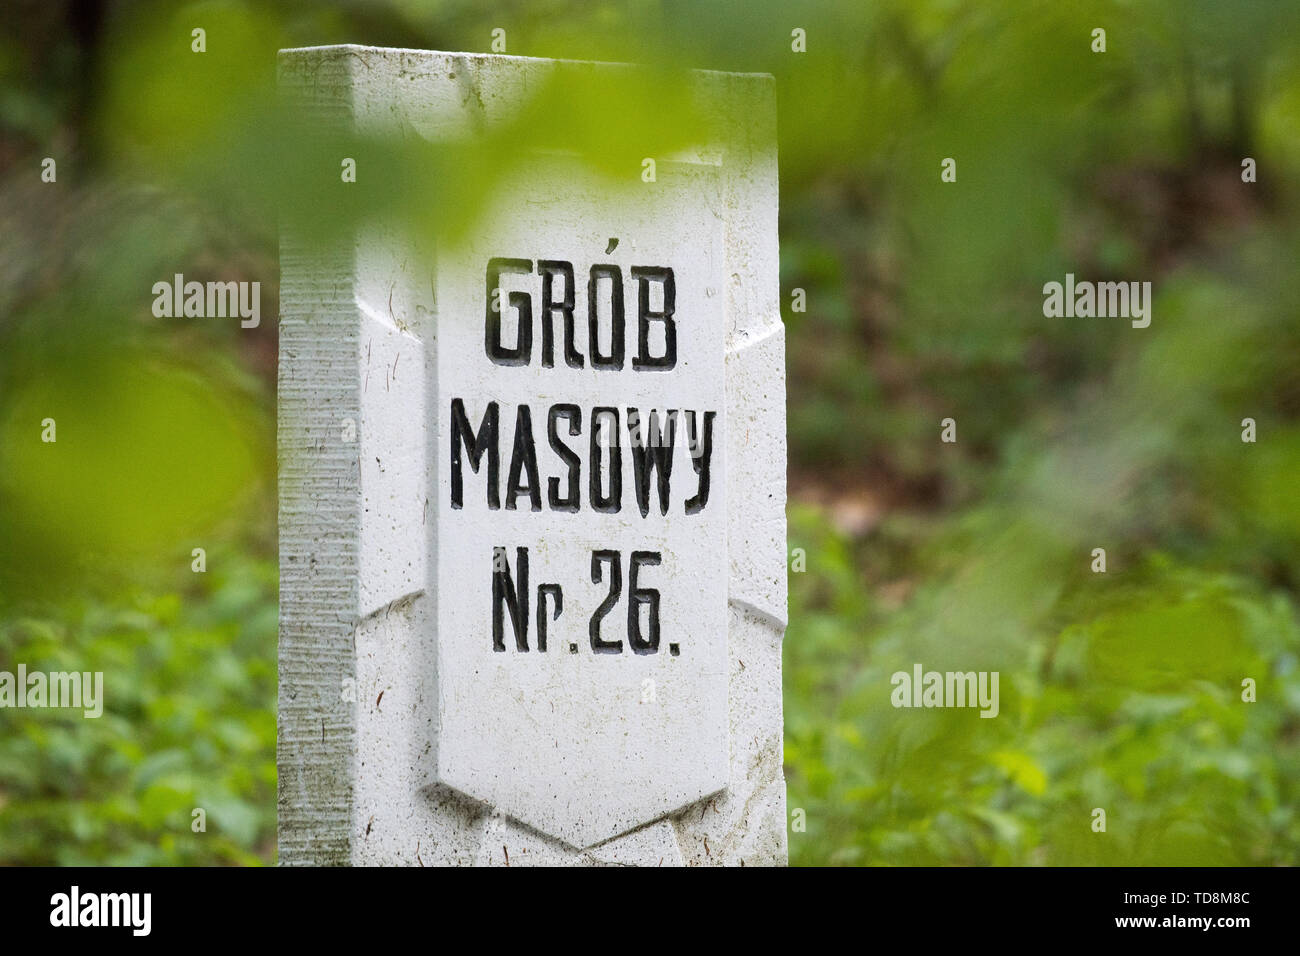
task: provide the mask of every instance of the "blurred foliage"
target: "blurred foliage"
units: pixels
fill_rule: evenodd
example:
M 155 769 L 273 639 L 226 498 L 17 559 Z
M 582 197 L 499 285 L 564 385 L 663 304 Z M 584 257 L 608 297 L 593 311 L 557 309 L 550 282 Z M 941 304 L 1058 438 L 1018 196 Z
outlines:
M 0 748 L 0 857 L 4 862 L 47 865 L 254 864 L 274 858 L 275 828 L 276 569 L 273 558 L 251 558 L 232 553 L 209 553 L 209 572 L 192 575 L 186 554 L 176 556 L 187 580 L 122 594 L 111 601 L 69 600 L 38 618 L 14 616 L 0 630 L 0 658 L 11 671 L 19 660 L 32 670 L 103 671 L 105 711 L 98 719 L 67 710 L 4 710 Z
M 104 669 L 108 709 L 100 720 L 0 709 L 0 862 L 273 862 L 275 666 L 274 395 L 277 225 L 299 215 L 322 240 L 363 215 L 401 215 L 444 238 L 466 233 L 495 187 L 533 148 L 574 147 L 615 183 L 635 180 L 640 158 L 690 141 L 695 114 L 676 72 L 685 66 L 774 73 L 779 97 L 783 303 L 803 288 L 809 310 L 787 313 L 792 546 L 806 549 L 807 572 L 793 574 L 785 666 L 789 805 L 807 810 L 807 831 L 790 834 L 794 863 L 1295 863 L 1300 839 L 1300 670 L 1297 666 L 1300 414 L 1296 175 L 1300 172 L 1300 54 L 1295 0 L 1109 0 L 1084 6 L 1033 0 L 596 0 L 360 0 L 167 3 L 125 0 L 8 0 L 0 51 L 0 667 Z M 487 52 L 493 27 L 505 27 L 509 54 L 640 62 L 649 68 L 600 90 L 564 69 L 489 137 L 464 144 L 358 140 L 359 188 L 340 199 L 327 138 L 276 112 L 275 50 L 336 42 Z M 918 661 L 928 669 L 1001 671 L 1001 716 L 891 708 L 889 675 Z M 1114 319 L 1044 319 L 1040 289 L 1068 272 L 1094 280 L 1152 280 L 1157 294 L 1149 330 Z M 262 282 L 262 324 L 152 318 L 152 284 L 178 272 L 188 279 Z M 58 158 L 58 187 L 39 182 L 43 156 Z M 1108 574 L 1089 572 L 1091 548 L 1107 548 Z M 208 573 L 190 573 L 191 548 L 208 548 Z M 940 419 L 958 420 L 958 443 L 938 441 Z M 1258 160 L 1259 183 L 1241 183 L 1242 157 Z M 1092 807 L 1107 809 L 1107 835 L 1090 832 Z M 44 417 L 58 420 L 58 443 L 38 441 Z M 192 808 L 208 809 L 208 833 L 190 831 Z M 1258 444 L 1239 441 L 1244 417 L 1258 421 Z M 207 30 L 207 53 L 190 52 L 190 29 Z M 1257 703 L 1240 702 L 1241 678 L 1257 680 Z M 939 182 L 943 158 L 957 159 L 957 183 Z M 1107 29 L 1107 52 L 1089 51 L 1094 27 Z M 791 52 L 792 29 L 807 31 L 807 53 Z

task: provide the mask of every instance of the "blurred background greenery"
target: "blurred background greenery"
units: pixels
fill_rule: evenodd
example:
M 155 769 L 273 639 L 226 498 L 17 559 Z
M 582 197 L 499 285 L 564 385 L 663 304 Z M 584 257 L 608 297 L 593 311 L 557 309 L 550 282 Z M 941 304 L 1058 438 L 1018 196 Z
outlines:
M 297 188 L 294 151 L 273 114 L 276 49 L 339 42 L 487 52 L 496 26 L 513 54 L 771 72 L 779 84 L 783 303 L 805 289 L 807 312 L 788 311 L 790 546 L 799 549 L 785 649 L 788 802 L 807 816 L 789 843 L 794 864 L 1295 864 L 1300 843 L 1299 376 L 1300 5 L 1292 0 L 1161 0 L 1072 4 L 1026 0 L 906 0 L 802 2 L 694 0 L 374 0 L 154 3 L 125 0 L 8 0 L 0 49 L 0 668 L 104 670 L 108 703 L 99 721 L 55 711 L 0 710 L 0 863 L 269 863 L 275 860 L 275 415 L 277 195 Z M 916 662 L 930 669 L 1001 671 L 1001 716 L 891 708 L 889 675 Z M 263 323 L 153 318 L 151 285 L 179 271 L 188 279 L 261 281 Z M 1043 318 L 1041 286 L 1070 272 L 1095 280 L 1152 280 L 1153 322 Z M 551 103 L 568 136 L 615 136 L 597 116 L 672 133 L 675 101 L 611 89 L 607 103 Z M 435 176 L 425 200 L 457 207 L 464 228 L 501 167 L 480 157 Z M 57 186 L 39 180 L 45 156 L 57 159 Z M 39 442 L 42 419 L 57 420 L 58 443 Z M 944 417 L 957 420 L 958 442 L 938 441 Z M 1107 809 L 1107 834 L 1092 833 L 1092 807 Z M 943 158 L 957 159 L 957 183 L 940 183 Z M 1107 574 L 1089 571 L 1095 547 L 1107 549 Z M 1258 421 L 1258 443 L 1240 441 L 1244 417 Z M 192 808 L 207 809 L 207 833 L 191 832 Z M 207 573 L 190 571 L 194 547 L 207 549 Z M 191 53 L 192 28 L 206 29 L 207 52 Z M 1258 162 L 1258 183 L 1242 183 L 1243 158 Z M 1258 682 L 1256 703 L 1241 702 L 1244 677 Z M 1096 27 L 1107 30 L 1106 53 L 1091 52 Z M 807 52 L 792 51 L 793 29 L 806 30 Z

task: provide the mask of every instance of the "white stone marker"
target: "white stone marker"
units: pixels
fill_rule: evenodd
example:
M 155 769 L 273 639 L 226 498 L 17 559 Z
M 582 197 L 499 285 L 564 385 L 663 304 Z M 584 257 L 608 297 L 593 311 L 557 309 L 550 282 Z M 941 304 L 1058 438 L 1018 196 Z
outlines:
M 467 239 L 429 253 L 399 228 L 369 226 L 344 247 L 315 245 L 289 231 L 283 238 L 280 344 L 280 559 L 279 858 L 287 864 L 769 864 L 786 862 L 780 671 L 786 613 L 784 353 L 778 294 L 774 86 L 769 76 L 694 72 L 689 89 L 707 123 L 706 140 L 657 158 L 654 183 L 629 168 L 626 187 L 591 173 L 577 155 L 534 150 L 498 185 Z M 549 60 L 342 46 L 282 51 L 280 84 L 298 119 L 368 136 L 449 142 L 506 124 L 558 67 Z M 631 67 L 587 64 L 610 75 Z

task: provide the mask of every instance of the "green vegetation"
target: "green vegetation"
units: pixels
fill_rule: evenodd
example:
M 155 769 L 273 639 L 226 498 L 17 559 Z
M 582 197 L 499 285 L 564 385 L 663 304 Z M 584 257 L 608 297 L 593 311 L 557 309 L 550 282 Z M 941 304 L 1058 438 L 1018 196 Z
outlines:
M 103 717 L 85 720 L 77 710 L 8 711 L 0 751 L 0 778 L 3 782 L 3 852 L 7 861 L 47 865 L 254 864 L 275 859 L 275 712 L 276 574 L 274 560 L 215 554 L 210 572 L 193 575 L 183 563 L 186 579 L 167 589 L 120 595 L 111 601 L 68 601 L 47 617 L 13 619 L 0 634 L 0 659 L 24 662 L 29 669 L 104 671 L 107 703 Z
M 1300 215 L 1300 43 L 1295 0 L 1175 0 L 1087 5 L 999 0 L 536 2 L 482 5 L 463 0 L 165 4 L 14 0 L 0 57 L 0 668 L 105 670 L 107 710 L 97 721 L 55 711 L 0 710 L 0 863 L 273 863 L 275 640 L 274 420 L 277 215 L 400 210 L 455 240 L 513 161 L 503 149 L 363 153 L 355 208 L 320 202 L 307 151 L 273 115 L 275 49 L 334 42 L 487 51 L 493 26 L 506 28 L 508 53 L 773 72 L 779 84 L 783 303 L 803 288 L 808 311 L 787 311 L 792 548 L 805 549 L 807 571 L 793 574 L 785 669 L 789 806 L 806 810 L 807 831 L 790 833 L 791 862 L 803 864 L 1295 864 L 1300 850 L 1300 377 Z M 529 114 L 558 117 L 548 136 L 591 150 L 612 182 L 685 129 L 679 88 L 660 77 L 591 99 L 561 83 L 537 93 Z M 198 280 L 261 280 L 263 325 L 153 318 L 151 286 L 178 271 Z M 1001 712 L 893 709 L 889 675 L 912 667 L 1001 672 Z M 1120 319 L 1044 318 L 1041 287 L 1069 274 L 1097 281 L 1152 281 L 1155 295 L 1150 329 Z M 58 186 L 39 182 L 44 156 L 58 158 Z M 58 420 L 58 444 L 38 443 L 43 418 Z M 192 27 L 207 29 L 207 53 L 189 52 Z M 940 443 L 940 420 L 956 419 L 957 443 Z M 207 549 L 207 573 L 189 571 L 194 547 Z M 1093 548 L 1106 548 L 1107 573 L 1091 572 Z M 1256 160 L 1259 182 L 1242 182 L 1242 158 Z M 793 28 L 807 30 L 807 53 L 791 52 Z M 1241 442 L 1242 419 L 1257 421 L 1258 442 Z M 1107 811 L 1107 833 L 1091 832 L 1093 808 Z M 945 157 L 956 159 L 957 182 L 939 181 Z M 1090 50 L 1095 27 L 1107 29 L 1107 52 Z M 207 832 L 191 832 L 193 809 L 207 810 Z M 1242 679 L 1256 681 L 1256 702 L 1242 702 Z

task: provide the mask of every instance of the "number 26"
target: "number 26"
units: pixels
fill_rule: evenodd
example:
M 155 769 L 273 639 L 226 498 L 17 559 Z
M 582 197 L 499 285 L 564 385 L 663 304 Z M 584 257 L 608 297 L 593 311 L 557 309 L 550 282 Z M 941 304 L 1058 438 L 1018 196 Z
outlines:
M 660 593 L 657 589 L 638 586 L 638 572 L 643 567 L 661 565 L 662 557 L 660 552 L 632 551 L 629 563 L 628 642 L 634 652 L 641 655 L 657 653 L 660 641 Z M 592 553 L 591 575 L 593 584 L 604 583 L 603 564 L 609 568 L 609 592 L 593 614 L 589 624 L 589 634 L 592 651 L 599 654 L 623 653 L 623 642 L 602 639 L 600 635 L 601 622 L 619 600 L 622 590 L 621 552 L 613 550 L 597 550 Z M 640 608 L 648 605 L 648 633 L 642 633 Z

